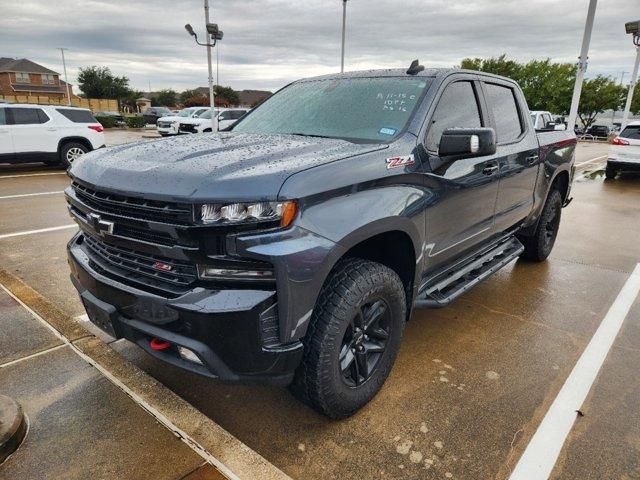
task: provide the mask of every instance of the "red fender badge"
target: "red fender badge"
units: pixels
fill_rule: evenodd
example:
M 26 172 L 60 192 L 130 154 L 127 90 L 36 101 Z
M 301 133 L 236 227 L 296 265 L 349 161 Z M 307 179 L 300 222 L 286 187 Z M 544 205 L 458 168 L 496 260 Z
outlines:
M 399 168 L 401 167 L 410 166 L 415 164 L 414 155 L 408 155 L 406 156 L 400 156 L 388 158 L 386 160 L 387 165 L 387 169 Z

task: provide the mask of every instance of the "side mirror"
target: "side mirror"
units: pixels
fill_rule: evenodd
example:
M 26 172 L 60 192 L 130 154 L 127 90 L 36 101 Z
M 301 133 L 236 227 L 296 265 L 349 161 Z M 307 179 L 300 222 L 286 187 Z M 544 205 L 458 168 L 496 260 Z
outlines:
M 546 128 L 553 129 L 555 128 L 556 124 L 555 122 L 547 122 L 546 124 Z
M 496 138 L 494 129 L 490 128 L 449 128 L 444 131 L 440 140 L 439 149 L 438 153 L 440 157 L 455 156 L 461 158 L 466 158 L 493 155 L 496 151 Z

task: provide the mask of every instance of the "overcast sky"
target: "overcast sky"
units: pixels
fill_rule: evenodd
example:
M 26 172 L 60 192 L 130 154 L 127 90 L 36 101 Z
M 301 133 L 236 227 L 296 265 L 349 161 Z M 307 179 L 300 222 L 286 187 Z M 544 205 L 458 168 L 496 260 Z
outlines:
M 78 67 L 93 65 L 109 66 L 115 74 L 129 76 L 131 87 L 142 90 L 168 88 L 180 90 L 207 85 L 206 49 L 195 45 L 182 26 L 190 22 L 198 34 L 204 31 L 203 0 L 0 0 L 0 56 L 25 57 L 61 72 L 62 68 L 58 47 L 68 47 L 67 63 L 70 82 L 75 84 Z M 516 60 L 545 59 L 574 62 L 578 57 L 589 0 L 348 0 L 346 66 L 347 70 L 407 66 L 416 57 L 426 66 L 455 66 L 465 57 L 489 57 L 505 53 Z M 342 0 L 212 0 L 212 20 L 219 24 L 225 35 L 220 47 L 220 83 L 238 89 L 276 89 L 297 78 L 339 71 Z M 622 71 L 631 72 L 635 53 L 630 37 L 624 34 L 624 22 L 640 17 L 640 0 L 600 0 L 597 10 L 587 75 L 604 74 L 619 78 Z

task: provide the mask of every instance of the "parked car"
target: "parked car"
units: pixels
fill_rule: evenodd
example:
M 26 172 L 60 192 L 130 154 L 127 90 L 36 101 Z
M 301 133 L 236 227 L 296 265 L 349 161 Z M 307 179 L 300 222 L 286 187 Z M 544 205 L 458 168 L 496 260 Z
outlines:
M 177 114 L 159 118 L 157 122 L 157 131 L 162 136 L 174 135 L 178 134 L 179 125 L 180 121 L 189 118 L 193 118 L 197 117 L 209 109 L 206 107 L 189 107 L 182 110 Z
M 179 133 L 206 133 L 212 131 L 211 124 L 211 111 L 209 109 L 196 118 L 185 119 L 180 121 L 179 126 Z M 249 109 L 232 108 L 230 109 L 222 108 L 216 110 L 218 117 L 217 116 L 219 130 L 224 130 L 230 127 L 247 113 Z
M 594 137 L 601 138 L 608 138 L 609 133 L 611 132 L 610 127 L 603 125 L 592 125 L 587 129 L 586 134 Z
M 144 120 L 145 125 L 156 125 L 159 118 L 166 116 L 170 116 L 174 114 L 166 107 L 150 107 L 145 110 L 142 115 Z
M 546 111 L 531 111 L 530 114 L 534 127 L 538 131 L 561 130 L 566 130 L 566 125 L 555 118 L 550 112 Z
M 431 308 L 447 306 L 466 291 L 518 257 L 540 262 L 551 253 L 559 228 L 562 208 L 569 203 L 576 142 L 573 131 L 535 132 L 522 91 L 514 81 L 481 72 L 456 69 L 425 69 L 414 62 L 410 68 L 329 75 L 293 82 L 257 107 L 227 132 L 134 144 L 93 153 L 73 165 L 66 194 L 71 214 L 81 229 L 67 245 L 72 279 L 92 321 L 113 336 L 129 339 L 162 361 L 225 382 L 260 382 L 290 386 L 296 396 L 331 418 L 348 417 L 372 399 L 390 373 L 414 307 Z
M 75 107 L 27 104 L 0 104 L 0 163 L 43 162 L 50 165 L 57 164 L 67 167 L 80 156 L 105 145 L 103 127 L 93 116 L 90 110 Z
M 640 121 L 633 121 L 628 123 L 622 132 L 613 140 L 609 150 L 607 163 L 605 173 L 607 179 L 613 179 L 621 171 L 627 171 L 640 172 Z
M 95 117 L 113 117 L 117 126 L 124 126 L 126 123 L 123 115 L 118 112 L 102 111 L 101 112 L 97 112 L 95 113 Z

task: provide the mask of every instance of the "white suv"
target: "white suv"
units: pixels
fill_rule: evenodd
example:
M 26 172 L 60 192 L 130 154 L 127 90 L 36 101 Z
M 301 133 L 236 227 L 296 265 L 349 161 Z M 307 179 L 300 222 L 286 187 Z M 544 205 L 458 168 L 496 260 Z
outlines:
M 631 121 L 627 125 L 612 142 L 609 150 L 605 174 L 607 179 L 613 179 L 619 171 L 640 172 L 640 121 Z
M 211 114 L 210 108 L 206 111 L 196 118 L 182 119 L 179 124 L 179 133 L 207 133 L 212 131 L 211 124 Z M 218 129 L 223 130 L 231 126 L 248 112 L 248 109 L 234 108 L 229 109 L 224 108 L 220 109 L 216 109 L 218 124 Z
M 105 146 L 103 128 L 88 109 L 56 105 L 0 104 L 0 163 L 43 162 L 50 165 L 57 164 L 67 167 L 81 154 Z
M 189 107 L 183 109 L 175 115 L 160 117 L 157 122 L 157 131 L 162 136 L 173 135 L 177 135 L 178 133 L 179 122 L 187 118 L 194 118 L 208 110 L 208 107 Z

